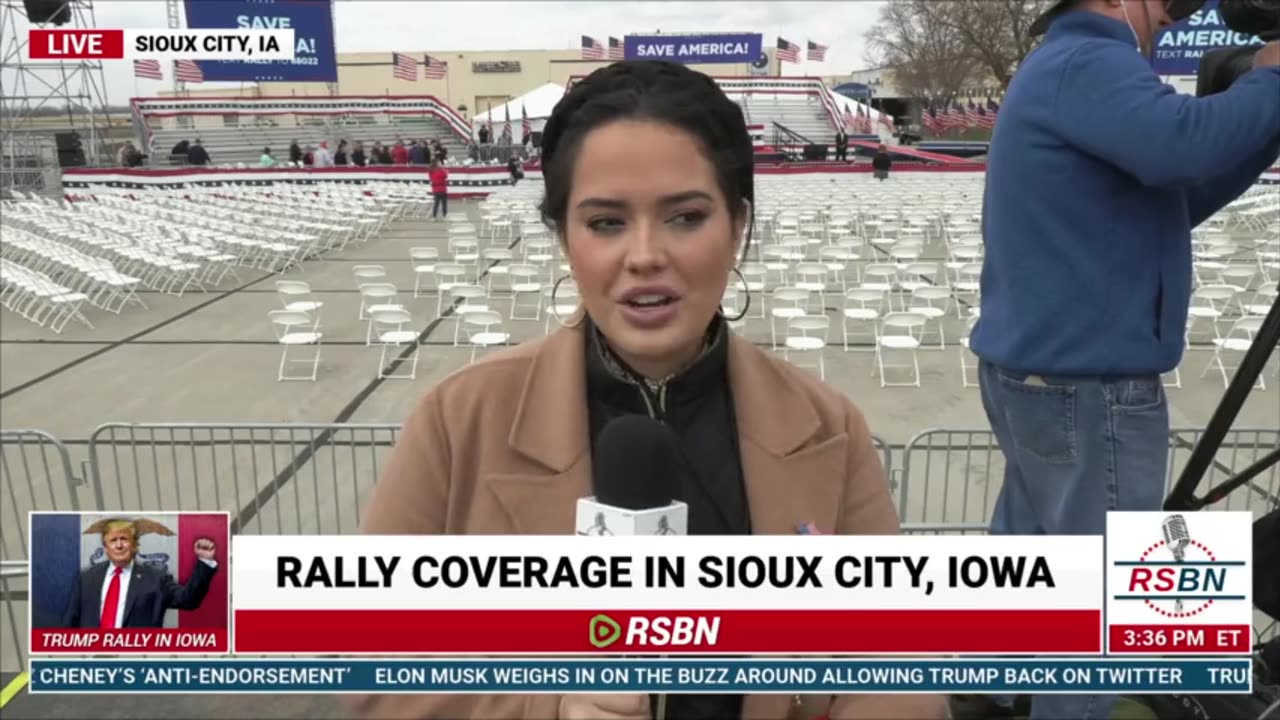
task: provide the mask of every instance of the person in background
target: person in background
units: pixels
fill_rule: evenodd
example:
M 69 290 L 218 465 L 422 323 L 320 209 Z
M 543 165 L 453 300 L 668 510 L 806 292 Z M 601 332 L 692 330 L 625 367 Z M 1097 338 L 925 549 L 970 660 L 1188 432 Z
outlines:
M 999 535 L 1102 535 L 1108 511 L 1159 511 L 1163 504 L 1169 444 L 1169 408 L 1161 377 L 1183 359 L 1192 277 L 1191 231 L 1253 185 L 1280 152 L 1280 42 L 1260 46 L 1251 69 L 1226 91 L 1202 98 L 1178 93 L 1157 75 L 1150 64 L 1157 33 L 1199 9 L 1203 0 L 1058 0 L 1032 26 L 1032 34 L 1046 36 L 1018 67 L 1005 97 L 989 148 L 982 224 L 986 251 L 981 276 L 980 313 L 969 344 L 978 357 L 982 404 L 1006 461 L 1004 480 L 993 511 L 990 532 Z M 1030 718 L 1108 719 L 1116 698 L 1104 695 L 1034 695 Z M 1007 709 L 1009 698 L 995 699 Z
M 209 154 L 203 146 L 201 139 L 196 139 L 188 150 L 187 157 L 187 161 L 189 165 L 198 166 L 203 166 L 208 165 L 211 161 Z
M 580 296 L 581 306 L 550 336 L 497 352 L 436 383 L 414 407 L 363 513 L 361 533 L 381 535 L 569 535 L 575 531 L 575 500 L 592 494 L 593 446 L 606 423 L 619 416 L 647 416 L 670 425 L 687 463 L 678 498 L 689 504 L 690 535 L 793 535 L 811 527 L 822 533 L 892 535 L 900 532 L 895 504 L 867 420 L 846 394 L 734 332 L 721 307 L 725 290 L 750 245 L 754 197 L 753 145 L 742 111 L 711 78 L 677 63 L 623 61 L 597 70 L 570 88 L 547 121 L 543 144 L 545 194 L 539 212 L 563 249 Z M 346 699 L 365 717 L 649 720 L 653 704 L 648 694 L 541 695 L 352 696 Z M 939 696 L 854 694 L 817 696 L 695 694 L 667 696 L 666 720 L 809 717 L 940 720 L 948 714 Z
M 391 152 L 391 162 L 396 165 L 407 165 L 409 161 L 409 154 L 408 149 L 405 145 L 403 140 L 397 140 Z
M 484 145 L 489 143 L 489 131 L 487 125 L 481 125 L 481 126 L 478 132 L 478 138 L 479 144 Z
M 428 174 L 431 184 L 433 196 L 432 218 L 437 220 L 437 213 L 441 217 L 447 217 L 448 209 L 448 171 L 437 162 L 433 161 L 430 166 Z
M 438 140 L 433 140 L 433 146 L 434 146 L 432 155 L 435 161 L 442 164 L 445 163 L 448 157 L 448 152 L 446 147 Z
M 314 167 L 319 168 L 328 168 L 334 166 L 334 159 L 333 155 L 329 149 L 327 141 L 322 141 L 314 153 Z
M 175 144 L 171 150 L 170 157 L 171 164 L 176 165 L 186 164 L 190 146 L 189 140 L 183 139 Z
M 346 166 L 349 164 L 348 151 L 348 145 L 347 140 L 343 139 L 338 142 L 337 150 L 333 158 L 333 162 L 335 166 Z
M 886 145 L 882 143 L 878 147 L 877 152 L 873 158 L 872 163 L 874 175 L 878 180 L 883 181 L 888 178 L 893 162 Z
M 409 163 L 415 165 L 424 165 L 428 164 L 428 152 L 425 140 L 420 142 L 416 140 L 412 140 L 409 152 Z
M 303 155 L 302 162 L 305 167 L 313 167 L 315 160 L 315 149 L 309 144 L 308 144 Z
M 351 163 L 358 167 L 362 167 L 366 166 L 367 158 L 361 141 L 355 141 L 351 155 Z
M 259 163 L 259 167 L 274 167 L 277 162 L 273 156 L 269 147 L 265 147 L 260 158 Z
M 837 130 L 835 137 L 835 157 L 836 161 L 843 162 L 847 161 L 847 153 L 849 140 L 847 132 L 842 127 Z
M 124 167 L 129 167 L 134 166 L 131 161 L 134 155 L 137 155 L 138 153 L 132 141 L 126 141 L 119 149 L 117 155 L 117 165 Z
M 297 140 L 293 138 L 289 147 L 289 161 L 295 165 L 303 162 L 303 152 Z
M 393 160 L 392 153 L 390 147 L 386 146 L 382 146 L 379 156 L 379 164 L 386 165 L 393 165 Z

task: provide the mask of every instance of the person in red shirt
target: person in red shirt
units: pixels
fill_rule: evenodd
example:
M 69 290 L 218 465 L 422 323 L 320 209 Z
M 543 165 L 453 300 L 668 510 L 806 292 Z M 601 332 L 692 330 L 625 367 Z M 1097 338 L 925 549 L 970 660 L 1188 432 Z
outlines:
M 409 161 L 409 153 L 407 148 L 402 141 L 398 141 L 392 150 L 392 162 L 396 165 L 407 165 Z
M 429 170 L 429 176 L 432 188 L 433 198 L 432 218 L 436 220 L 438 212 L 441 217 L 447 217 L 448 204 L 447 187 L 448 171 L 440 165 L 438 161 L 432 161 Z

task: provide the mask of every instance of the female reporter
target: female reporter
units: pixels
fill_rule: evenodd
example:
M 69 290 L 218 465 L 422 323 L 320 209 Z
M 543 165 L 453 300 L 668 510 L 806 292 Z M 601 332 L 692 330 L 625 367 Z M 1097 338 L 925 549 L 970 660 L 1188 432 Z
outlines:
M 751 240 L 754 150 L 740 109 L 708 77 L 679 65 L 657 62 L 623 62 L 595 71 L 565 94 L 544 128 L 542 154 L 545 191 L 541 215 L 560 240 L 580 293 L 583 310 L 546 338 L 494 354 L 455 373 L 430 390 L 414 410 L 363 517 L 363 532 L 377 534 L 571 534 L 574 530 L 576 500 L 592 493 L 592 451 L 597 434 L 609 420 L 623 414 L 647 414 L 672 426 L 691 465 L 681 499 L 688 503 L 690 534 L 793 534 L 808 522 L 825 534 L 896 534 L 900 526 L 866 420 L 847 398 L 812 375 L 762 351 L 730 331 L 720 306 L 738 258 Z M 371 697 L 359 703 L 367 716 L 512 718 L 649 718 L 647 696 L 531 696 Z M 794 712 L 792 697 L 669 696 L 666 718 L 785 718 Z M 808 717 L 827 712 L 834 718 L 942 718 L 946 710 L 941 698 L 861 695 L 824 700 Z

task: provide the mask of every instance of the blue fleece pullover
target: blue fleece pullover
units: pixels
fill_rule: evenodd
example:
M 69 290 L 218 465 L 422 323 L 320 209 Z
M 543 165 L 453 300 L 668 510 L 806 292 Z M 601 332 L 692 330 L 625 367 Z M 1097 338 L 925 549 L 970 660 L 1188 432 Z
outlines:
M 1147 375 L 1174 370 L 1182 356 L 1192 281 L 1191 230 L 1248 189 L 1280 153 L 1280 68 L 1253 69 L 1222 93 L 1204 98 L 1180 94 L 1161 82 L 1137 47 L 1128 24 L 1080 9 L 1060 16 L 1015 74 L 999 114 L 988 159 L 983 226 L 986 253 L 981 281 L 981 317 L 972 334 L 971 346 L 978 357 L 1009 370 L 1047 375 L 1090 376 Z

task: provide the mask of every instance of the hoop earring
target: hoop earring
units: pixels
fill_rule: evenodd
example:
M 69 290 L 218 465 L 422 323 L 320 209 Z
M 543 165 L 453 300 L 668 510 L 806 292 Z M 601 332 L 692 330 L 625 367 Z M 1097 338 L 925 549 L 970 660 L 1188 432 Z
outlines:
M 571 279 L 571 275 L 563 275 L 554 282 L 550 297 L 551 306 L 548 311 L 560 326 L 566 328 L 575 328 L 581 325 L 585 318 L 585 312 L 579 315 L 578 320 L 570 324 L 563 321 L 558 314 L 555 309 L 558 303 L 556 296 L 559 288 L 565 280 Z
M 749 311 L 751 303 L 751 291 L 745 277 L 736 265 L 731 270 L 737 277 L 741 283 L 746 297 L 746 303 L 740 312 L 732 317 L 725 316 L 725 319 L 730 322 L 736 322 L 743 319 Z

